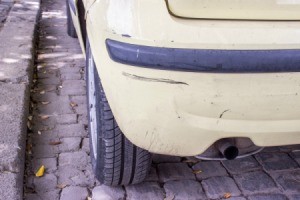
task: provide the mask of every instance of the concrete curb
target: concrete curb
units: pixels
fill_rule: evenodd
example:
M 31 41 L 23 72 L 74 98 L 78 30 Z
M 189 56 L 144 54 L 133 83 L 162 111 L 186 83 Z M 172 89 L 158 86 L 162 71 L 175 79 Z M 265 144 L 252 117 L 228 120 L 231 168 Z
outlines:
M 33 72 L 35 50 L 36 28 L 40 7 L 40 0 L 18 0 L 13 6 L 11 10 L 4 26 L 0 32 L 0 47 L 1 51 L 0 56 L 0 183 L 0 200 L 9 199 L 19 200 L 23 199 L 23 183 L 25 156 L 25 150 L 27 130 L 27 121 L 29 109 L 30 93 L 30 89 Z

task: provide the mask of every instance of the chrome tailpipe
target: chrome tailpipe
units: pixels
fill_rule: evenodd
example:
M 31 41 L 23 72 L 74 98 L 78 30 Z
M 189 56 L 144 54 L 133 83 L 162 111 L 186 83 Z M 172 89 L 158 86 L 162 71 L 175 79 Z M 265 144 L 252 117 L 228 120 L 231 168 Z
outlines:
M 217 148 L 224 158 L 228 160 L 233 160 L 238 157 L 239 153 L 239 149 L 235 146 L 234 141 L 235 140 L 229 139 L 223 139 L 219 141 L 218 141 L 216 145 Z

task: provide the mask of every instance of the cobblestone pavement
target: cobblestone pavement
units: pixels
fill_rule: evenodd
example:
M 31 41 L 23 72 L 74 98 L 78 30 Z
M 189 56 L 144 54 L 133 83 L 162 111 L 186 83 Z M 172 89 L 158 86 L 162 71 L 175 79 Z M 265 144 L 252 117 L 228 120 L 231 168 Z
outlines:
M 100 184 L 93 177 L 89 155 L 89 141 L 87 133 L 86 102 L 85 91 L 84 70 L 85 63 L 76 39 L 69 38 L 66 33 L 65 1 L 57 0 L 43 0 L 42 5 L 42 15 L 39 27 L 39 38 L 37 56 L 37 69 L 31 96 L 32 100 L 32 114 L 29 118 L 29 135 L 27 147 L 27 158 L 25 184 L 25 199 L 30 200 L 83 200 L 92 198 L 96 200 L 121 199 L 219 199 L 229 198 L 233 200 L 295 200 L 300 199 L 300 151 L 296 151 L 300 146 L 278 147 L 268 148 L 258 155 L 239 160 L 219 162 L 215 161 L 197 161 L 196 159 L 153 155 L 153 166 L 147 181 L 137 185 L 122 187 L 108 187 Z M 42 165 L 46 167 L 45 175 L 41 177 L 35 177 L 35 173 Z
M 0 0 L 0 31 L 3 26 L 5 22 L 9 12 L 12 7 L 12 6 L 14 2 L 14 0 Z

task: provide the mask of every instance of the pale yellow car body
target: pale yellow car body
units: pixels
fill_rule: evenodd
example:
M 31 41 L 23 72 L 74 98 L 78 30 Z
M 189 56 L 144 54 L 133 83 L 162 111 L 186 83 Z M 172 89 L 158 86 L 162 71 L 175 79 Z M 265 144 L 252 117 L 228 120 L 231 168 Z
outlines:
M 219 139 L 231 137 L 244 137 L 249 138 L 258 146 L 272 146 L 296 144 L 300 144 L 300 73 L 220 73 L 187 72 L 152 69 L 122 64 L 113 61 L 108 54 L 105 42 L 107 38 L 127 43 L 148 46 L 205 49 L 244 50 L 283 49 L 300 49 L 300 22 L 296 20 L 290 21 L 220 20 L 201 19 L 189 20 L 172 16 L 169 12 L 165 0 L 85 0 L 87 34 L 98 71 L 107 97 L 117 122 L 126 137 L 135 145 L 154 153 L 183 156 L 194 156 L 200 154 Z M 73 14 L 73 20 L 84 52 L 84 41 L 80 38 L 79 20 Z M 185 84 L 171 84 L 164 80 L 170 80 Z M 275 2 L 285 2 L 279 0 L 269 1 L 271 7 Z M 298 2 L 297 9 L 299 10 L 299 1 L 286 0 L 289 2 Z M 220 1 L 209 0 L 216 3 Z M 290 11 L 295 11 L 293 6 Z M 228 19 L 231 13 L 227 13 Z

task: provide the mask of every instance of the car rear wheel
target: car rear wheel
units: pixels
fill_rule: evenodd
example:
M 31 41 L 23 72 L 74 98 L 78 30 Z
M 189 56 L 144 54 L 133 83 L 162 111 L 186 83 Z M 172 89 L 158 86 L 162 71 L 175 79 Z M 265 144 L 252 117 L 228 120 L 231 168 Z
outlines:
M 69 2 L 69 0 L 66 0 L 66 4 L 67 20 L 67 32 L 69 36 L 73 38 L 77 38 L 77 35 L 76 30 L 74 26 L 72 18 L 71 13 Z
M 115 119 L 105 95 L 97 69 L 94 62 L 89 43 L 87 41 L 86 58 L 86 75 L 87 87 L 88 109 L 90 144 L 90 154 L 91 156 L 93 169 L 97 179 L 102 183 L 110 186 L 134 184 L 141 182 L 145 179 L 149 171 L 151 164 L 151 154 L 147 151 L 140 148 L 131 143 L 124 135 L 120 129 Z

